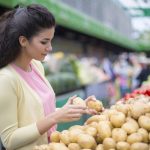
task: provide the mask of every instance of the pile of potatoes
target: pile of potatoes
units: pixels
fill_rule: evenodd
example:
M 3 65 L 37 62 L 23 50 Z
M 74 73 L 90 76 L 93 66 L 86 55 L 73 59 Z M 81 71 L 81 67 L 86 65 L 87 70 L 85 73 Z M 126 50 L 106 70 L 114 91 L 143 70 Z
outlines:
M 133 99 L 123 104 L 122 103 L 114 105 L 109 109 L 105 109 L 100 115 L 95 115 L 87 119 L 87 120 L 83 126 L 77 125 L 71 127 L 67 130 L 60 132 L 56 131 L 51 134 L 51 143 L 48 145 L 35 146 L 34 150 L 150 150 L 150 103 L 149 98 L 143 96 L 138 99 L 134 100 Z

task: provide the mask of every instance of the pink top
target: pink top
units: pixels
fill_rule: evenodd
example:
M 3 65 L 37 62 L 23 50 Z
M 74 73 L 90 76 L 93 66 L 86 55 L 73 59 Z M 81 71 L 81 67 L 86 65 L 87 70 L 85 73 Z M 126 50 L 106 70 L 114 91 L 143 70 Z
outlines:
M 28 84 L 40 97 L 43 104 L 45 115 L 46 116 L 51 113 L 55 111 L 55 94 L 51 86 L 51 88 L 48 87 L 40 75 L 36 70 L 33 65 L 30 64 L 32 70 L 31 72 L 27 72 L 20 68 L 14 64 L 12 64 L 13 67 L 21 76 Z M 50 137 L 50 134 L 54 131 L 56 130 L 56 125 L 51 128 L 50 129 L 47 133 L 48 133 L 48 137 Z

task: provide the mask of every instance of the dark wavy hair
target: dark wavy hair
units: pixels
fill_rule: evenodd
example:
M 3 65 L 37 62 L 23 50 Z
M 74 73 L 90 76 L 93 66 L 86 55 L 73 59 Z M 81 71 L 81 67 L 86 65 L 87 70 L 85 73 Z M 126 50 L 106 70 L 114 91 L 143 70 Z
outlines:
M 29 40 L 31 40 L 33 36 L 34 36 L 40 32 L 43 29 L 55 27 L 55 19 L 53 15 L 44 7 L 40 5 L 34 4 L 24 7 L 19 7 L 15 9 L 5 13 L 1 16 L 0 21 L 0 68 L 1 68 L 7 65 L 16 59 L 18 55 L 19 55 L 21 50 L 21 46 L 19 42 L 19 36 L 24 36 Z

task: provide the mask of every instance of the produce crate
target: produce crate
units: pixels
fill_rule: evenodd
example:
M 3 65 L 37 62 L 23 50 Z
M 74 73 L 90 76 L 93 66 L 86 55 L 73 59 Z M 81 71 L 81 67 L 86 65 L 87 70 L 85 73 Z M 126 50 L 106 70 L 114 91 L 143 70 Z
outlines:
M 67 102 L 68 98 L 74 95 L 76 95 L 84 99 L 85 97 L 85 93 L 83 89 L 79 90 L 77 90 L 63 95 L 59 96 L 56 97 L 56 107 L 58 108 L 63 106 Z M 62 123 L 58 124 L 57 130 L 60 131 L 67 129 L 72 126 L 75 125 L 83 125 L 87 117 L 86 115 L 83 115 L 80 120 L 72 122 L 66 123 Z

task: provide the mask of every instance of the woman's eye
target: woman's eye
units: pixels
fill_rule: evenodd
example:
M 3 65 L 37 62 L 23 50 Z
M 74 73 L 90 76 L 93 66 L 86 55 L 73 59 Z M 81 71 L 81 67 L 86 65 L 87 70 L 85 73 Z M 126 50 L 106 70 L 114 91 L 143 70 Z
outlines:
M 45 41 L 41 41 L 41 44 L 45 44 L 44 45 L 48 43 Z

